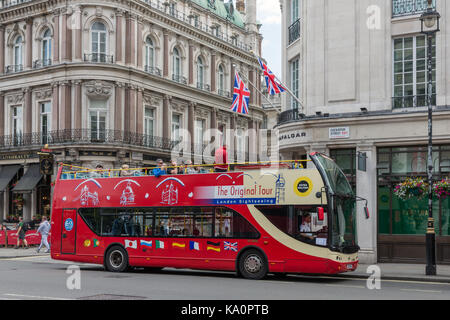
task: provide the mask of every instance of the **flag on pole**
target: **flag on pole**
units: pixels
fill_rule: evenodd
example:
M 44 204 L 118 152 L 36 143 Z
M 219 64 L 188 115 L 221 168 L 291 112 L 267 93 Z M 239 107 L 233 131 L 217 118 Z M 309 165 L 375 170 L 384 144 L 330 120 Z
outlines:
M 248 88 L 247 88 L 237 72 L 236 71 L 235 80 L 235 81 L 233 93 L 233 102 L 231 107 L 231 111 L 243 114 L 248 114 L 249 112 L 249 102 L 250 92 Z
M 286 88 L 285 88 L 277 81 L 275 76 L 273 73 L 261 59 L 262 58 L 258 57 L 258 60 L 263 71 L 263 73 L 268 91 L 270 95 L 273 95 L 281 93 L 286 91 Z

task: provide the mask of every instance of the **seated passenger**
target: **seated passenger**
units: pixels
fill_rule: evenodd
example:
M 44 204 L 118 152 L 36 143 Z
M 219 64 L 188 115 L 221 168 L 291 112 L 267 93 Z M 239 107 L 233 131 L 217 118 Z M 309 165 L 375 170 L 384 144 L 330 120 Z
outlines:
M 126 164 L 124 164 L 124 166 L 123 164 L 119 175 L 123 177 L 132 176 L 133 174 L 133 172 L 129 170 L 129 166 Z
M 152 171 L 152 175 L 156 176 L 157 177 L 161 176 L 166 174 L 166 170 L 165 170 L 163 161 L 162 159 L 158 159 L 157 162 L 157 168 L 154 168 Z
M 193 174 L 198 173 L 194 167 L 192 165 L 192 161 L 190 160 L 186 160 L 185 162 L 184 160 L 185 169 L 184 173 L 187 174 Z
M 170 164 L 170 168 L 168 170 L 168 174 L 177 175 L 175 174 L 180 174 L 181 172 L 179 170 L 178 165 L 176 160 L 172 160 Z

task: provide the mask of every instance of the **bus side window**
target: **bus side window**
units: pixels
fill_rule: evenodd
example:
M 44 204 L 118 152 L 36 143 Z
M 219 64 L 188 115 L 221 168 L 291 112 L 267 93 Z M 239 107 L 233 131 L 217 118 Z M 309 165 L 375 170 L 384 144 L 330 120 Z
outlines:
M 155 221 L 154 236 L 158 236 L 163 237 L 169 236 L 170 230 L 170 222 L 169 215 L 170 209 L 166 208 L 160 208 L 156 210 Z
M 238 213 L 232 210 L 225 208 L 216 208 L 215 225 L 215 237 L 232 238 L 241 238 L 254 239 L 259 237 L 258 231 L 244 218 Z

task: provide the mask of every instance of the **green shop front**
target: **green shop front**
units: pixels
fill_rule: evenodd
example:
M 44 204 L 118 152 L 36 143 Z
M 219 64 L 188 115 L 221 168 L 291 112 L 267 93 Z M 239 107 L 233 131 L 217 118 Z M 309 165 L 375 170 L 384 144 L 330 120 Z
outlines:
M 408 178 L 420 178 L 427 181 L 427 146 L 418 147 L 385 147 L 377 148 L 377 175 L 378 239 L 378 262 L 419 263 L 425 263 L 425 238 L 428 214 L 428 200 L 426 196 L 421 199 L 415 198 L 403 200 L 394 194 L 394 187 Z M 450 199 L 441 200 L 435 197 L 433 203 L 433 216 L 435 220 L 436 246 L 436 256 L 438 264 L 450 264 Z M 450 145 L 441 145 L 433 147 L 434 181 L 450 177 Z

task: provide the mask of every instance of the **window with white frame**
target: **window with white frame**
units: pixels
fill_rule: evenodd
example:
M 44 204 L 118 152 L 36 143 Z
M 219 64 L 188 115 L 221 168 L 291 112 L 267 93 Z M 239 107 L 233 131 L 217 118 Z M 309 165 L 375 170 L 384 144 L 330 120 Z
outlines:
M 298 58 L 290 62 L 290 72 L 291 86 L 293 93 L 296 97 L 299 97 L 300 90 L 299 75 L 299 62 L 300 60 Z M 291 97 L 291 108 L 293 109 L 297 109 L 298 107 L 298 103 L 295 99 Z
M 147 136 L 154 136 L 154 131 L 155 111 L 153 108 L 149 107 L 145 107 L 144 114 L 144 134 Z
M 151 38 L 149 37 L 146 38 L 145 49 L 145 63 L 147 70 L 148 71 L 152 71 L 155 66 L 155 50 L 153 42 Z
M 173 80 L 178 81 L 180 81 L 181 75 L 181 57 L 178 49 L 174 47 L 173 52 Z
M 44 144 L 48 143 L 48 140 L 49 134 L 51 130 L 51 102 L 42 102 L 39 104 L 40 108 L 40 130 L 42 139 L 42 143 Z
M 181 123 L 182 116 L 179 114 L 173 114 L 172 117 L 172 140 L 175 141 L 180 141 L 180 137 Z
M 23 39 L 21 35 L 17 36 L 14 42 L 13 53 L 13 58 L 14 70 L 11 71 L 17 72 L 22 70 L 23 66 Z
M 428 90 L 427 85 L 428 81 L 427 62 L 427 38 L 423 35 L 418 36 L 398 38 L 393 40 L 393 108 L 402 108 L 427 106 L 427 100 Z M 433 73 L 432 104 L 436 106 L 436 45 L 435 38 L 433 38 L 432 47 L 432 65 Z
M 89 117 L 90 121 L 90 125 L 91 139 L 98 141 L 104 141 L 106 137 L 107 121 L 107 106 L 105 100 L 90 100 Z
M 198 57 L 197 62 L 197 87 L 201 89 L 203 88 L 204 84 L 204 68 L 203 59 L 200 57 Z
M 291 24 L 296 22 L 299 18 L 299 0 L 291 0 Z
M 219 93 L 220 95 L 224 95 L 225 87 L 225 76 L 224 69 L 222 65 L 219 65 L 218 72 L 218 87 Z
M 42 65 L 45 66 L 51 65 L 52 59 L 52 39 L 51 32 L 49 28 L 48 28 L 43 32 L 42 43 Z
M 106 62 L 106 49 L 107 31 L 106 26 L 101 22 L 96 22 L 92 25 L 91 32 L 92 57 L 92 62 Z
M 14 141 L 15 144 L 19 143 L 21 140 L 23 133 L 23 108 L 20 104 L 20 106 L 12 106 L 11 109 L 11 133 L 13 137 Z
M 205 129 L 206 125 L 205 126 L 206 122 L 204 119 L 196 119 L 195 128 L 195 144 L 198 146 L 202 146 L 204 141 L 205 141 L 204 136 Z
M 238 160 L 244 160 L 245 158 L 245 144 L 244 129 L 240 128 L 239 127 L 236 131 L 236 149 Z

